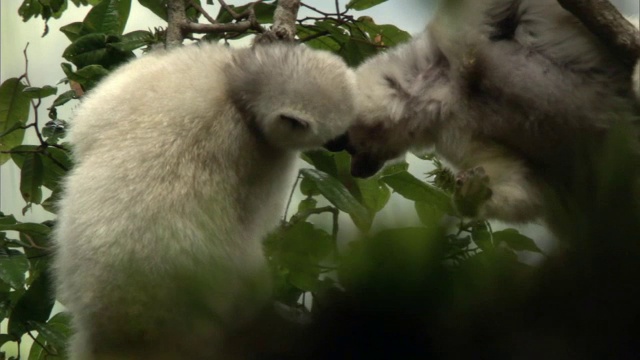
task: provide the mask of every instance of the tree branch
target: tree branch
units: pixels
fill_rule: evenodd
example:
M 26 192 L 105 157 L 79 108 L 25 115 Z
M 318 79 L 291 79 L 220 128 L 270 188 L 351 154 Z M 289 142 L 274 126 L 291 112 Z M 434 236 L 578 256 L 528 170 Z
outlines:
M 623 63 L 628 65 L 631 70 L 640 56 L 640 35 L 637 29 L 625 19 L 611 3 L 607 0 L 557 0 L 560 5 L 575 16 L 584 24 L 587 29 L 595 35 L 619 57 Z
M 182 25 L 184 26 L 181 28 L 187 32 L 194 33 L 211 33 L 234 32 L 243 32 L 253 28 L 253 24 L 249 20 L 235 23 L 218 23 L 214 24 L 194 23 L 190 22 Z
M 283 41 L 294 41 L 296 33 L 296 23 L 297 15 L 300 5 L 300 0 L 279 0 L 274 15 L 274 23 L 270 30 L 256 37 L 255 43 L 267 43 L 280 40 Z
M 181 45 L 184 39 L 184 32 L 183 28 L 189 24 L 186 14 L 185 0 L 169 0 L 167 5 L 168 19 L 168 25 L 166 33 L 165 47 L 168 49 Z

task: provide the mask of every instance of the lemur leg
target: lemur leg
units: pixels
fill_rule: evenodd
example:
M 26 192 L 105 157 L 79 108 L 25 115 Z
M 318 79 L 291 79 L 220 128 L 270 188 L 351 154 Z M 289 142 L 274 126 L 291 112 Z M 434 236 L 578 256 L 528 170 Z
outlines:
M 461 215 L 477 218 L 494 219 L 510 222 L 526 222 L 535 220 L 542 215 L 542 196 L 540 185 L 524 162 L 500 147 L 488 145 L 479 145 L 465 163 L 464 170 L 458 173 L 453 199 L 454 205 Z

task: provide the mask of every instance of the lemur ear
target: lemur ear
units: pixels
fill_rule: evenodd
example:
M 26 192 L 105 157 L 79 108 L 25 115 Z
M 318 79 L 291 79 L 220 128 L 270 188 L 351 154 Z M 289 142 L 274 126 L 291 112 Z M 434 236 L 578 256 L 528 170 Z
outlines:
M 296 130 L 304 130 L 309 128 L 309 124 L 305 120 L 287 115 L 281 114 L 280 116 L 280 120 L 289 126 L 291 129 Z
M 352 148 L 350 145 L 348 133 L 345 133 L 333 139 L 324 144 L 323 147 L 327 150 L 334 152 L 338 152 L 344 150 L 346 150 L 351 153 Z

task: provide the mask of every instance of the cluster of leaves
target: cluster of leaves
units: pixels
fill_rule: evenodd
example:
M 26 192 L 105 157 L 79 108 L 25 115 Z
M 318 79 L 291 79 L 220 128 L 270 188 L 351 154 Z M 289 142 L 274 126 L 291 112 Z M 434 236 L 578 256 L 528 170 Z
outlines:
M 452 192 L 419 179 L 407 171 L 409 165 L 403 162 L 389 166 L 377 175 L 368 179 L 355 178 L 350 175 L 350 156 L 345 152 L 312 151 L 304 154 L 303 159 L 314 168 L 301 169 L 299 179 L 299 190 L 306 197 L 298 203 L 297 212 L 287 219 L 265 240 L 265 252 L 270 262 L 276 281 L 276 297 L 281 302 L 305 311 L 304 295 L 311 294 L 315 300 L 346 286 L 344 279 L 355 274 L 352 267 L 354 261 L 379 266 L 392 273 L 410 274 L 419 269 L 410 270 L 403 268 L 395 269 L 384 264 L 398 261 L 410 263 L 416 254 L 425 254 L 420 250 L 437 243 L 439 251 L 434 259 L 432 254 L 426 259 L 419 255 L 415 262 L 417 267 L 427 266 L 427 262 L 442 263 L 453 269 L 473 259 L 498 253 L 518 264 L 517 251 L 541 252 L 534 242 L 514 229 L 509 229 L 493 232 L 487 222 L 481 221 L 464 222 L 452 207 Z M 422 226 L 388 229 L 377 232 L 371 230 L 376 215 L 385 208 L 393 191 L 413 204 Z M 361 234 L 360 238 L 348 242 L 344 251 L 339 250 L 337 217 L 342 214 L 348 215 Z M 387 253 L 389 260 L 362 255 L 369 251 L 378 251 L 368 247 L 379 242 L 375 239 L 385 239 L 379 244 L 399 246 L 401 252 L 407 251 L 412 256 L 404 256 L 391 251 Z M 308 220 L 310 216 L 329 212 L 334 217 L 331 232 L 317 226 Z M 436 168 L 430 173 L 437 178 L 451 177 L 450 171 L 436 161 Z M 406 240 L 404 249 L 402 239 Z M 331 205 L 324 206 L 325 201 Z
M 432 185 L 408 173 L 406 163 L 393 165 L 371 179 L 355 179 L 349 173 L 349 154 L 315 151 L 304 154 L 303 159 L 311 166 L 300 172 L 297 185 L 305 198 L 297 205 L 297 211 L 265 240 L 265 251 L 274 273 L 277 299 L 291 307 L 301 307 L 301 296 L 312 294 L 316 303 L 328 294 L 351 288 L 363 277 L 374 278 L 399 271 L 412 279 L 421 278 L 429 266 L 459 267 L 498 252 L 513 265 L 517 263 L 515 250 L 540 251 L 532 241 L 513 230 L 492 232 L 487 223 L 464 223 L 451 207 L 451 176 L 434 158 L 436 181 Z M 163 30 L 124 32 L 132 0 L 72 0 L 73 4 L 91 6 L 82 22 L 69 23 L 60 29 L 71 42 L 62 55 L 67 62 L 60 64 L 66 76 L 60 84 L 32 87 L 27 74 L 4 81 L 0 87 L 0 164 L 12 160 L 21 170 L 20 191 L 26 204 L 23 214 L 35 204 L 54 214 L 54 205 L 60 190 L 60 180 L 72 166 L 68 144 L 63 143 L 67 120 L 59 118 L 57 108 L 74 102 L 117 66 L 135 57 L 134 51 L 163 43 Z M 35 339 L 28 359 L 65 358 L 63 346 L 70 332 L 68 315 L 60 314 L 52 316 L 51 279 L 47 275 L 52 249 L 49 238 L 54 222 L 28 223 L 17 221 L 15 216 L 0 214 L 0 319 L 8 318 L 8 334 L 0 334 L 0 345 L 12 341 L 20 343 L 25 335 Z M 352 0 L 342 12 L 329 13 L 311 8 L 319 16 L 300 19 L 298 23 L 298 37 L 309 46 L 337 53 L 354 66 L 383 49 L 407 40 L 410 35 L 392 25 L 379 25 L 368 17 L 356 18 L 348 14 L 351 9 L 362 10 L 379 4 L 385 0 Z M 422 225 L 410 228 L 387 229 L 374 234 L 371 229 L 376 215 L 387 205 L 393 191 L 413 203 Z M 59 18 L 67 7 L 67 0 L 24 0 L 19 12 L 24 21 L 36 17 Z M 219 24 L 238 21 L 227 9 L 240 13 L 252 6 L 258 21 L 264 24 L 272 21 L 275 4 L 264 2 L 220 9 L 215 19 Z M 347 215 L 362 235 L 345 247 L 338 245 L 338 218 Z M 167 21 L 166 0 L 139 0 L 140 4 Z M 203 36 L 204 40 L 232 39 L 253 34 L 254 29 L 243 33 L 216 33 Z M 309 217 L 326 212 L 332 215 L 331 228 L 320 227 L 309 221 Z M 38 118 L 38 110 L 43 102 L 48 102 L 48 121 L 43 125 Z M 200 14 L 192 1 L 186 12 L 190 21 L 198 21 Z M 23 144 L 26 130 L 32 130 L 37 136 L 38 144 Z M 58 95 L 59 87 L 72 88 Z M 387 284 L 381 277 L 379 284 Z M 410 287 L 419 285 L 409 281 Z

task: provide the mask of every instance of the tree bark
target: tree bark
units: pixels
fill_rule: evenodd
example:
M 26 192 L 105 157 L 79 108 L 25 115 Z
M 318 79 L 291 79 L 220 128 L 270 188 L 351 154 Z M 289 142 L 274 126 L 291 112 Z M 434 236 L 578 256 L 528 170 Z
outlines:
M 183 26 L 189 23 L 186 16 L 186 11 L 185 0 L 170 0 L 167 4 L 168 21 L 168 25 L 166 33 L 165 46 L 168 49 L 181 45 L 184 39 Z
M 280 40 L 281 41 L 294 41 L 296 32 L 296 23 L 297 15 L 300 5 L 300 0 L 279 0 L 274 15 L 274 20 L 273 25 L 270 30 L 257 36 L 255 42 L 258 43 L 267 43 Z
M 584 24 L 586 28 L 600 39 L 605 44 L 610 48 L 613 53 L 620 57 L 621 62 L 628 64 L 631 70 L 640 56 L 640 34 L 634 25 L 629 23 L 608 0 L 558 0 L 560 5 L 579 19 Z

